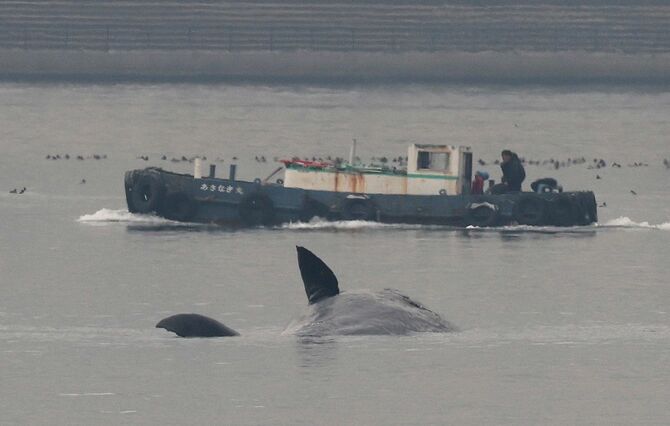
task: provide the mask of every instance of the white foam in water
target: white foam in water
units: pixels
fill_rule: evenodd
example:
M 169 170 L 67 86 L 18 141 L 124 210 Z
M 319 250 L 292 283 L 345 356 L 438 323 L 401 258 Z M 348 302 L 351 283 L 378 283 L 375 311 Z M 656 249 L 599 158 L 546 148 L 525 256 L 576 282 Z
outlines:
M 319 218 L 315 218 L 308 222 L 302 222 L 290 223 L 282 225 L 280 229 L 299 230 L 347 230 L 370 229 L 418 229 L 423 226 L 418 225 L 396 224 L 387 224 L 378 222 L 358 220 L 342 221 L 329 221 Z
M 586 226 L 562 227 L 548 226 L 512 225 L 497 227 L 482 227 L 470 226 L 466 227 L 467 230 L 476 231 L 516 231 L 539 232 L 574 232 L 582 230 L 593 230 L 594 227 L 603 228 L 632 228 L 666 230 L 670 230 L 670 222 L 667 222 L 655 225 L 647 222 L 635 222 L 627 217 L 620 217 L 605 223 Z M 298 230 L 354 230 L 377 229 L 399 229 L 403 230 L 422 229 L 454 229 L 447 226 L 421 225 L 401 224 L 388 224 L 376 222 L 356 220 L 348 221 L 328 221 L 320 218 L 316 218 L 308 222 L 301 222 L 285 224 L 280 227 L 280 229 Z
M 615 219 L 609 221 L 603 224 L 599 224 L 598 226 L 605 227 L 613 227 L 634 228 L 649 229 L 670 230 L 670 222 L 666 222 L 659 224 L 655 225 L 645 221 L 643 222 L 636 222 L 627 217 L 622 216 Z
M 370 221 L 357 220 L 345 221 L 329 221 L 319 218 L 315 218 L 308 222 L 289 223 L 281 225 L 278 229 L 295 230 L 354 230 L 377 229 L 394 229 L 405 230 L 434 228 L 439 229 L 451 229 L 447 227 L 405 224 L 389 224 Z M 77 220 L 82 223 L 97 224 L 113 223 L 158 224 L 179 224 L 181 223 L 152 215 L 131 213 L 124 209 L 115 210 L 103 208 L 94 213 L 80 216 Z M 645 221 L 641 222 L 636 222 L 624 216 L 594 226 L 601 228 L 626 228 L 653 229 L 670 231 L 670 221 L 659 224 L 651 224 Z M 502 227 L 482 228 L 468 225 L 467 230 L 481 230 L 536 231 L 563 231 L 576 228 L 540 227 L 521 225 L 511 225 Z
M 478 231 L 516 231 L 539 232 L 560 232 L 562 231 L 578 229 L 580 227 L 568 227 L 546 226 L 518 225 L 493 226 L 489 227 L 482 227 L 470 225 L 464 229 Z
M 131 213 L 126 210 L 116 210 L 103 208 L 94 213 L 83 215 L 78 218 L 78 222 L 97 224 L 120 222 L 131 223 L 158 224 L 177 223 L 172 221 L 152 215 Z

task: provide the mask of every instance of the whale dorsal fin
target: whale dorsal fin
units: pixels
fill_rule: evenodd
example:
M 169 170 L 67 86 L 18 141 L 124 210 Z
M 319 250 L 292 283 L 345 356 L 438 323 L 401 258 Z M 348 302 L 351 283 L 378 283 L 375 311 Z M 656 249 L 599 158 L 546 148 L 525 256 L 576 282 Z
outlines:
M 307 297 L 310 305 L 326 298 L 334 296 L 339 294 L 339 290 L 337 278 L 329 267 L 319 258 L 306 248 L 297 246 L 298 262 Z

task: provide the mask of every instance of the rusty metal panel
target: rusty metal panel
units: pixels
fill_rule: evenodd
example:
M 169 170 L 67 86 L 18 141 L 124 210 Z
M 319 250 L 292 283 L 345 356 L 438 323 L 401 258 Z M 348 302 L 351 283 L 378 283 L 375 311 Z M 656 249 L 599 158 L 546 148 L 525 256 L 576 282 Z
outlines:
M 457 180 L 444 179 L 434 174 L 428 175 L 424 178 L 420 176 L 409 176 L 398 174 L 394 175 L 382 173 L 376 174 L 360 173 L 338 170 L 328 171 L 320 170 L 316 171 L 310 170 L 294 170 L 288 169 L 286 173 L 284 186 L 304 189 L 355 193 L 410 195 L 437 195 L 442 190 L 446 190 L 449 195 L 457 194 Z

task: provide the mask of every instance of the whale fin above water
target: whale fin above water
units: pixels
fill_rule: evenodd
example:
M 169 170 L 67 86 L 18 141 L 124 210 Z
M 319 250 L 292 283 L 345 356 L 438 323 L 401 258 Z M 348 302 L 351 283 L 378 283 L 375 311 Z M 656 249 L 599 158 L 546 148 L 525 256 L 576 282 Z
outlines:
M 322 260 L 307 249 L 300 246 L 296 246 L 298 255 L 298 262 L 301 275 L 304 285 L 309 304 L 313 304 L 322 300 L 339 294 L 338 280 L 333 272 Z
M 156 328 L 162 328 L 174 333 L 181 337 L 213 337 L 236 336 L 240 335 L 236 331 L 231 329 L 218 321 L 202 315 L 190 313 L 192 314 L 178 314 L 163 319 L 156 324 Z

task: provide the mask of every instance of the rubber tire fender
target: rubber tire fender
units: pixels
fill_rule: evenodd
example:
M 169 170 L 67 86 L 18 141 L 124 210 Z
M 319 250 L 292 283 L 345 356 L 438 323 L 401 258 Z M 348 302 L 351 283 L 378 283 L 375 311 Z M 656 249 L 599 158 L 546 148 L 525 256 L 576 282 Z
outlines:
M 546 223 L 546 201 L 536 196 L 526 195 L 519 198 L 515 204 L 514 209 L 514 219 L 520 224 L 534 226 L 541 225 Z
M 160 177 L 153 173 L 141 174 L 134 184 L 131 191 L 130 196 L 134 210 L 139 213 L 148 213 L 157 211 L 162 205 L 165 191 L 165 187 Z
M 372 202 L 367 199 L 345 199 L 341 211 L 342 219 L 347 220 L 376 221 L 376 210 Z
M 183 192 L 175 192 L 177 193 L 168 194 L 165 198 L 161 212 L 165 218 L 182 222 L 187 222 L 193 219 L 197 212 L 197 204 L 189 195 Z
M 550 202 L 550 211 L 549 213 L 552 225 L 561 226 L 573 226 L 577 224 L 578 220 L 578 211 L 581 210 L 577 204 L 575 199 L 566 195 L 560 195 L 554 200 Z
M 466 226 L 489 227 L 496 225 L 498 218 L 498 211 L 496 208 L 492 208 L 485 205 L 481 205 L 467 210 L 465 217 Z
M 589 225 L 598 221 L 597 209 L 597 205 L 596 201 L 595 196 L 592 192 L 585 192 L 580 194 L 581 205 L 584 210 L 580 216 L 580 221 L 579 225 Z M 583 217 L 583 221 L 581 220 Z
M 134 171 L 126 171 L 124 181 L 124 185 L 126 200 L 129 213 L 136 213 L 138 212 L 135 206 L 132 198 L 132 194 L 134 178 Z
M 328 206 L 323 204 L 312 198 L 307 195 L 305 195 L 303 200 L 302 207 L 299 214 L 299 220 L 302 222 L 307 222 L 315 217 L 319 217 L 324 219 L 328 218 L 330 212 Z
M 240 202 L 238 209 L 239 218 L 242 223 L 247 226 L 267 226 L 274 223 L 275 215 L 275 211 L 274 204 L 270 198 L 265 194 L 259 192 L 255 192 L 244 197 Z

